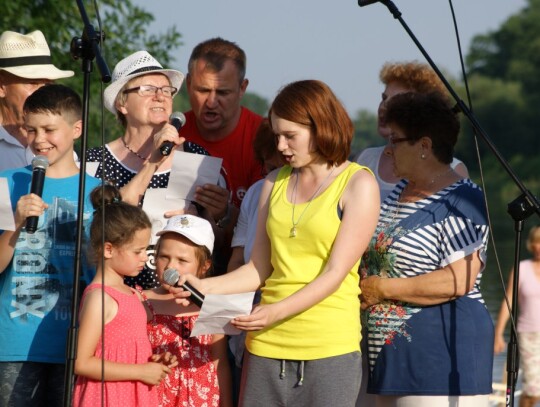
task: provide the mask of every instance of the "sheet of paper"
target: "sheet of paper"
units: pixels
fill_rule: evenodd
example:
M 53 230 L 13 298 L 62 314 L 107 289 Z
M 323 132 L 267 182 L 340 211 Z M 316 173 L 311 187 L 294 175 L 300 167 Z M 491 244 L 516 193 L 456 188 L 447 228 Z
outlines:
M 243 332 L 231 325 L 230 322 L 234 317 L 250 314 L 253 304 L 254 292 L 225 295 L 209 294 L 205 295 L 204 302 L 191 334 L 192 337 L 207 334 L 216 334 L 223 333 L 229 335 L 236 335 Z
M 151 243 L 154 244 L 157 240 L 156 233 L 164 228 L 168 219 L 169 218 L 165 218 L 164 213 L 171 211 L 186 210 L 190 203 L 182 199 L 170 199 L 166 197 L 167 193 L 167 190 L 163 188 L 157 188 L 155 189 L 148 189 L 145 193 L 143 204 L 143 209 L 149 217 L 152 224 L 152 239 Z
M 173 163 L 167 190 L 167 198 L 172 199 L 184 199 L 189 201 L 193 201 L 196 187 L 206 184 L 217 184 L 220 173 L 222 162 L 221 158 L 206 156 L 199 154 L 188 153 L 180 151 L 175 151 L 173 159 Z
M 14 215 L 12 210 L 9 190 L 8 183 L 6 178 L 0 178 L 0 230 L 6 230 L 13 231 L 15 230 Z
M 100 163 L 98 162 L 86 162 L 86 173 L 91 176 L 96 177 L 96 174 Z M 79 164 L 78 160 L 77 163 L 78 164 Z

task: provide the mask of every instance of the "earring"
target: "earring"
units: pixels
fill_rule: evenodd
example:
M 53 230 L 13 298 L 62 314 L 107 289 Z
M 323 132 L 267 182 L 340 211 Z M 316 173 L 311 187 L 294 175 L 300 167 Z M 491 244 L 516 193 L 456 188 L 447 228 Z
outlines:
M 426 157 L 424 153 L 421 154 L 421 159 L 425 159 Z

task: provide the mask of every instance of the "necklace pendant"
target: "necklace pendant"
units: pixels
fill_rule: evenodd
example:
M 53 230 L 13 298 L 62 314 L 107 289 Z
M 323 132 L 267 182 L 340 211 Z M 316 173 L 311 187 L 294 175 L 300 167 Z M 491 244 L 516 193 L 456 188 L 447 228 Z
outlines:
M 290 230 L 290 232 L 289 237 L 292 238 L 296 237 L 297 233 L 296 227 L 294 225 Z

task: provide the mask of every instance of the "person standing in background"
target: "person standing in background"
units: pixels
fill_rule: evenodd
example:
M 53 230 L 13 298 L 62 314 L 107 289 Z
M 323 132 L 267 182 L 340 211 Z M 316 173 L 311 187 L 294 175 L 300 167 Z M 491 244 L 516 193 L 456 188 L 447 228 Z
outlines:
M 246 54 L 236 43 L 217 37 L 202 42 L 193 49 L 189 60 L 186 81 L 191 110 L 186 113 L 187 122 L 180 132 L 180 136 L 203 147 L 213 156 L 222 158 L 224 174 L 227 184 L 227 190 L 211 184 L 200 185 L 196 190 L 195 199 L 210 209 L 218 226 L 224 230 L 224 246 L 215 250 L 214 272 L 221 275 L 225 272 L 231 255 L 230 244 L 237 219 L 241 202 L 248 188 L 262 177 L 262 168 L 255 158 L 252 147 L 255 134 L 262 120 L 261 116 L 240 105 L 249 82 L 245 77 L 246 69 Z
M 228 271 L 234 270 L 249 261 L 255 238 L 257 224 L 258 210 L 258 204 L 264 180 L 263 178 L 255 183 L 250 187 L 245 195 L 240 208 L 240 213 L 235 228 L 231 246 L 233 250 L 231 258 L 228 265 Z M 257 160 L 264 169 L 262 175 L 266 175 L 275 169 L 284 165 L 283 159 L 277 148 L 275 135 L 270 127 L 269 120 L 265 118 L 261 124 L 256 134 L 253 145 L 254 154 Z
M 388 142 L 390 129 L 385 118 L 386 104 L 396 94 L 407 92 L 427 93 L 438 92 L 441 96 L 448 97 L 446 89 L 441 81 L 429 65 L 415 62 L 384 63 L 379 75 L 381 82 L 385 85 L 378 111 L 378 131 L 380 136 Z M 392 157 L 388 154 L 390 144 L 384 146 L 367 148 L 358 155 L 355 161 L 370 168 L 376 176 L 380 188 L 381 204 L 400 179 L 393 172 Z M 454 158 L 450 166 L 463 177 L 468 177 L 467 167 L 460 161 Z
M 520 356 L 520 364 L 523 371 L 522 393 L 520 397 L 519 407 L 533 407 L 540 399 L 540 274 L 540 226 L 536 225 L 530 230 L 527 241 L 527 249 L 532 255 L 532 259 L 525 260 L 520 262 L 520 267 L 518 291 L 518 308 L 517 333 Z M 507 347 L 504 338 L 504 331 L 509 318 L 509 311 L 505 300 L 503 300 L 499 312 L 495 329 L 494 353 L 501 353 Z M 512 270 L 508 278 L 508 283 L 506 289 L 506 297 L 511 305 L 513 297 L 513 285 L 514 271 Z
M 232 254 L 228 264 L 228 271 L 235 270 L 249 261 L 255 240 L 257 225 L 259 199 L 265 179 L 261 179 L 252 185 L 248 190 L 242 202 L 238 219 L 235 228 L 231 244 Z M 277 148 L 276 137 L 270 126 L 269 121 L 266 117 L 259 127 L 253 144 L 253 148 L 256 158 L 264 168 L 265 175 L 285 164 Z M 235 405 L 239 395 L 242 361 L 245 348 L 245 332 L 238 335 L 229 336 L 229 348 L 234 358 L 231 362 Z M 258 304 L 260 300 L 260 291 L 257 291 L 254 300 L 254 304 Z
M 30 164 L 34 155 L 28 145 L 23 116 L 23 104 L 27 97 L 40 87 L 55 80 L 73 76 L 75 72 L 68 70 L 60 70 L 52 64 L 50 49 L 42 32 L 37 30 L 25 35 L 11 31 L 4 31 L 0 37 L 0 171 L 7 169 L 23 167 Z
M 213 156 L 223 158 L 223 165 L 226 172 L 227 181 L 231 195 L 230 199 L 235 208 L 238 209 L 246 191 L 256 181 L 262 178 L 262 168 L 255 158 L 253 151 L 253 140 L 263 118 L 240 104 L 249 82 L 245 77 L 246 69 L 246 56 L 243 50 L 235 43 L 219 38 L 212 38 L 197 45 L 193 50 L 189 60 L 186 82 L 191 108 L 186 114 L 187 122 L 180 132 L 181 136 L 204 147 Z M 225 225 L 233 214 L 228 209 L 218 223 Z M 220 200 L 222 191 L 217 191 L 213 185 L 206 185 L 202 188 L 212 190 L 215 194 L 216 200 Z

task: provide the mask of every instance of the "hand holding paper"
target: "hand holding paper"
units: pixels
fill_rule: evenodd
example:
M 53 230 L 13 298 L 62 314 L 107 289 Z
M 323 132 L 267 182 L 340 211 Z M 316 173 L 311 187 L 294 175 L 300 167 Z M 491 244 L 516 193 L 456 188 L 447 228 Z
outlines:
M 242 331 L 232 326 L 230 322 L 233 318 L 242 315 L 248 315 L 251 311 L 253 304 L 254 292 L 247 293 L 226 295 L 206 294 L 201 310 L 191 334 L 192 337 L 207 334 L 216 334 L 223 333 L 229 335 L 236 335 L 242 332 Z

